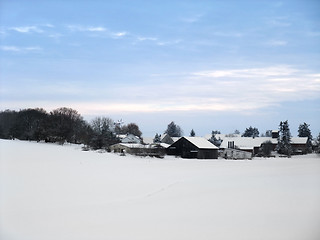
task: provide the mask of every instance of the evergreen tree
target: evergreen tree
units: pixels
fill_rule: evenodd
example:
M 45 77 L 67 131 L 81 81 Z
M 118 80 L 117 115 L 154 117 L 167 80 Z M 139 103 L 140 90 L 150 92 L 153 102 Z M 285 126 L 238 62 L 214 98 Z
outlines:
M 310 125 L 306 123 L 299 125 L 298 134 L 299 137 L 305 137 L 309 138 L 307 140 L 307 146 L 308 150 L 306 151 L 311 152 L 312 152 L 312 137 L 311 130 L 309 128 Z
M 164 132 L 167 134 L 171 137 L 181 137 L 182 135 L 182 131 L 180 127 L 180 126 L 177 125 L 172 121 L 168 126 L 166 131 Z
M 287 120 L 283 122 L 281 120 L 279 127 L 279 132 L 277 148 L 276 147 L 277 151 L 281 154 L 284 154 L 290 156 L 291 156 L 292 152 L 291 139 L 291 135 L 288 122 Z
M 220 134 L 220 131 L 212 131 L 212 135 L 210 139 L 209 138 L 209 142 L 210 142 L 215 145 L 215 146 L 220 147 L 220 146 L 222 142 L 221 138 L 217 139 L 216 136 L 216 134 Z
M 193 129 L 192 129 L 190 133 L 190 137 L 195 137 L 196 134 L 195 133 Z
M 315 141 L 315 151 L 316 153 L 320 153 L 320 133 L 319 133 Z
M 240 131 L 236 129 L 234 132 L 234 134 L 240 134 Z M 220 132 L 219 133 L 220 135 Z
M 265 137 L 272 137 L 272 130 L 266 130 Z
M 251 125 L 248 129 L 247 127 L 245 131 L 242 135 L 242 137 L 251 137 L 256 138 L 254 137 L 259 137 L 259 132 L 257 128 L 253 128 Z
M 161 143 L 161 134 L 160 136 L 157 132 L 153 140 L 154 143 Z
M 263 156 L 266 157 L 270 157 L 271 153 L 271 152 L 273 149 L 273 145 L 271 141 L 269 140 L 264 142 L 263 142 L 261 146 L 261 149 L 260 149 Z

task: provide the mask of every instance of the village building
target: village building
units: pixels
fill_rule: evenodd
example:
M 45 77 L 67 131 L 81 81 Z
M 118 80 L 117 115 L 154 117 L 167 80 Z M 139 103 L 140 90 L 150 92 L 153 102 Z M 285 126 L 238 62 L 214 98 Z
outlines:
M 218 147 L 217 147 L 211 143 L 206 139 L 202 137 L 181 137 L 181 138 L 172 144 L 167 149 L 168 156 L 169 155 L 173 155 L 180 156 L 183 158 L 187 158 L 208 159 L 217 159 L 218 157 Z
M 168 144 L 172 144 L 177 141 L 180 137 L 172 137 L 169 135 L 165 133 L 166 134 L 163 134 L 160 138 L 161 142 L 164 143 Z
M 141 143 L 141 139 L 139 137 L 132 134 L 121 134 L 123 135 L 118 135 L 116 136 L 120 139 L 121 143 L 134 143 L 138 144 Z
M 146 144 L 148 145 L 137 143 L 116 143 L 118 144 L 111 145 L 110 148 L 111 152 L 124 154 L 125 155 L 126 153 L 134 155 L 142 156 L 146 156 L 163 157 L 166 153 L 166 147 L 170 146 L 168 145 L 164 144 Z
M 224 151 L 226 149 L 237 149 L 243 151 L 249 152 L 254 156 L 259 153 L 261 147 L 264 142 L 270 141 L 272 144 L 272 148 L 273 152 L 275 150 L 278 143 L 278 138 L 277 140 L 278 135 L 275 130 L 272 133 L 272 137 L 258 137 L 254 138 L 250 137 L 224 137 L 222 143 L 220 147 L 220 149 Z M 293 154 L 300 154 L 307 153 L 307 137 L 292 137 L 291 140 L 291 145 L 293 152 Z

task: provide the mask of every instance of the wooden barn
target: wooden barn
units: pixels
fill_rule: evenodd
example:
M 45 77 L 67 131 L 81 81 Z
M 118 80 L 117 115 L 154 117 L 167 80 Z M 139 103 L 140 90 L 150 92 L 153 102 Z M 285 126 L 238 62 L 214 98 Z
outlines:
M 208 159 L 217 159 L 218 157 L 218 147 L 217 147 L 211 143 L 206 139 L 201 137 L 181 137 L 178 141 L 174 142 L 167 150 L 168 155 L 173 155 L 180 156 L 183 158 L 187 158 Z

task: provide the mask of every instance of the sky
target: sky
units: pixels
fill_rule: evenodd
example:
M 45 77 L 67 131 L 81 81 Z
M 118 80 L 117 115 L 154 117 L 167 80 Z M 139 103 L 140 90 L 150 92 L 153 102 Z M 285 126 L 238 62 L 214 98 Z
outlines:
M 70 107 L 76 109 L 88 122 L 97 116 L 104 116 L 127 123 L 137 123 L 145 136 L 151 137 L 164 131 L 172 120 L 183 129 L 185 135 L 189 135 L 192 128 L 199 137 L 217 129 L 224 133 L 231 133 L 237 129 L 242 133 L 249 126 L 257 127 L 262 134 L 269 129 L 277 129 L 281 121 L 288 120 L 292 135 L 296 137 L 299 124 L 307 122 L 314 137 L 320 132 L 320 2 L 316 0 L 253 1 L 204 1 L 190 0 L 132 1 L 118 0 L 114 1 L 92 0 L 0 0 L 0 110 L 10 109 L 15 110 L 40 107 L 50 111 L 59 107 Z

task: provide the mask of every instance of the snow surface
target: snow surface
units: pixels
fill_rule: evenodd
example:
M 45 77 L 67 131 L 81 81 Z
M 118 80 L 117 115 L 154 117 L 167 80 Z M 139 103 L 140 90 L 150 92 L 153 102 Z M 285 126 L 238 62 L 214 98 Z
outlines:
M 184 138 L 200 149 L 218 149 L 218 147 L 217 147 L 206 139 L 202 137 L 182 137 Z
M 17 141 L 0 140 L 0 240 L 136 240 L 202 240 L 215 239 L 224 240 L 228 239 L 259 240 L 320 240 L 320 157 L 313 155 L 288 158 L 242 160 L 187 160 L 170 156 L 163 159 L 143 158 L 131 156 L 121 156 L 111 153 L 83 152 L 80 146 L 70 145 L 62 146 L 51 144 Z

